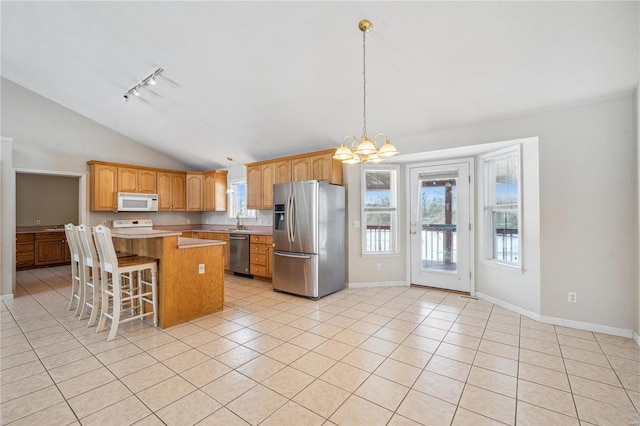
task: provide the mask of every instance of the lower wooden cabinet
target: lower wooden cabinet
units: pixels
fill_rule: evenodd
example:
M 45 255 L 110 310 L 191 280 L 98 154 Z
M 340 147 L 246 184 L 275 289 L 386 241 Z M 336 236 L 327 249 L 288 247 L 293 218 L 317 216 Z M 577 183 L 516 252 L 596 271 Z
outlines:
M 30 267 L 35 265 L 35 233 L 25 233 L 23 234 L 16 234 L 16 268 L 25 268 Z
M 35 266 L 58 264 L 70 262 L 70 254 L 68 245 L 65 234 L 64 232 L 47 232 L 43 233 L 35 233 Z
M 250 240 L 250 274 L 255 276 L 268 278 L 272 278 L 273 252 L 272 241 L 272 236 L 262 235 L 251 235 Z

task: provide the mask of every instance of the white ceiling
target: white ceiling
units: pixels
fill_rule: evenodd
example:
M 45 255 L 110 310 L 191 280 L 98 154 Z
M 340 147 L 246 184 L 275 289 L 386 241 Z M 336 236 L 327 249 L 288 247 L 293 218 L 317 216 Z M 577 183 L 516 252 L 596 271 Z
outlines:
M 227 155 L 242 163 L 338 146 L 346 133 L 360 134 L 362 125 L 362 36 L 356 25 L 363 17 L 372 20 L 375 29 L 367 35 L 367 126 L 370 134 L 386 132 L 401 152 L 429 151 L 419 136 L 429 131 L 632 92 L 639 83 L 639 2 L 151 2 L 1 2 L 1 76 L 197 169 L 228 167 Z M 123 102 L 124 92 L 159 66 L 166 70 L 156 87 L 143 89 L 142 97 Z

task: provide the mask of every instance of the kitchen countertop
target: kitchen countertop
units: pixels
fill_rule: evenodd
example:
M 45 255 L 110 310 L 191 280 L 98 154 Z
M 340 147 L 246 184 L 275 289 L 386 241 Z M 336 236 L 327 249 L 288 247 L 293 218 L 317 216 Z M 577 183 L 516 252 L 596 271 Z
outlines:
M 249 229 L 237 230 L 229 225 L 190 224 L 189 224 L 187 225 L 160 225 L 154 226 L 154 230 L 167 230 L 183 232 L 203 232 L 226 233 L 230 234 L 233 233 L 252 234 L 257 235 L 272 235 L 272 226 L 248 226 Z
M 53 225 L 49 226 L 16 226 L 16 234 L 34 233 L 57 232 L 65 232 L 64 228 L 57 229 Z
M 154 238 L 164 236 L 179 236 L 184 232 L 197 232 L 232 233 L 236 233 L 258 235 L 273 235 L 272 227 L 268 226 L 255 226 L 248 229 L 239 230 L 233 229 L 228 226 L 222 225 L 197 225 L 159 225 L 153 227 L 152 233 L 148 230 L 135 230 L 138 234 L 130 234 L 135 236 L 124 236 L 123 232 L 130 232 L 133 230 L 121 231 L 116 231 L 112 229 L 112 234 L 114 237 L 117 232 L 117 238 Z M 16 226 L 16 234 L 33 233 L 64 232 L 64 228 L 57 229 L 52 226 Z M 151 235 L 144 237 L 139 233 L 142 231 Z M 166 233 L 168 232 L 172 235 L 163 235 L 160 233 Z

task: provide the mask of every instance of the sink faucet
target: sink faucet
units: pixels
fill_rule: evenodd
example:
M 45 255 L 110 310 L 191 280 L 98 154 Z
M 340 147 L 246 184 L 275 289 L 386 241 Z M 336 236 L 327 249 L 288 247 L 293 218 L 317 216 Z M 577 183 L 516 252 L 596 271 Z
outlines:
M 237 217 L 237 224 L 236 229 L 240 230 L 244 229 L 244 227 L 241 223 L 240 217 L 238 212 Z

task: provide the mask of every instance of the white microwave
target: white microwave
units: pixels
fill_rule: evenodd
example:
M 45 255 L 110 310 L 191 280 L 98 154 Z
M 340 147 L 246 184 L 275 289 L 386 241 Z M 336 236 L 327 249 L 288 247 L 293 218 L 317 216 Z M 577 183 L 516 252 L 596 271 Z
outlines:
M 158 194 L 133 193 L 117 192 L 117 212 L 132 211 L 150 211 L 154 212 L 158 211 Z

